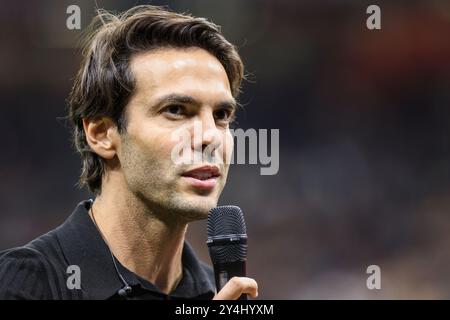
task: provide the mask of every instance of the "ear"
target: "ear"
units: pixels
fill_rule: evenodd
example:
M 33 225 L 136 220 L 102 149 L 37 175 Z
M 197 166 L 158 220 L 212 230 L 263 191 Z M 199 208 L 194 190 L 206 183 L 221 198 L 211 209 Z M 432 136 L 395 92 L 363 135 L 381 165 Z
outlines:
M 83 126 L 87 142 L 92 150 L 100 156 L 105 159 L 112 159 L 116 154 L 116 149 L 119 138 L 117 127 L 111 119 L 107 118 L 101 118 L 93 120 L 83 118 Z

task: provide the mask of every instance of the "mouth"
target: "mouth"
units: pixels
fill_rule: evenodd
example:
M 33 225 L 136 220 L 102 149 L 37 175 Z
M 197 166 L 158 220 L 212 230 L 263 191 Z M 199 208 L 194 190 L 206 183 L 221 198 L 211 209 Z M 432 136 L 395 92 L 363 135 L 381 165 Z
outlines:
M 217 180 L 220 176 L 220 169 L 216 166 L 209 165 L 207 166 L 203 166 L 183 173 L 182 176 L 190 185 L 197 189 L 206 190 L 204 191 L 212 190 L 216 186 Z

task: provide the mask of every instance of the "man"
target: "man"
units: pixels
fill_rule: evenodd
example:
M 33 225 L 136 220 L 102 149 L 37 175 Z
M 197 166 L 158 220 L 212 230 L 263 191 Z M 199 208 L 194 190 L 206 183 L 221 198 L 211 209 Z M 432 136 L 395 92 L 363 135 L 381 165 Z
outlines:
M 227 178 L 233 141 L 228 127 L 233 118 L 243 73 L 243 65 L 236 50 L 220 33 L 217 26 L 203 19 L 175 13 L 152 6 L 139 6 L 117 16 L 100 11 L 84 46 L 82 63 L 69 98 L 69 117 L 73 125 L 74 141 L 83 163 L 80 183 L 96 194 L 95 200 L 82 201 L 63 225 L 22 247 L 4 251 L 0 259 L 0 297 L 4 299 L 219 299 L 237 299 L 242 293 L 257 297 L 257 283 L 251 278 L 234 278 L 216 295 L 212 269 L 200 262 L 185 239 L 188 222 L 206 218 L 210 209 L 216 205 Z M 209 149 L 208 157 L 193 163 L 176 161 L 173 150 L 180 143 L 173 136 L 181 128 L 192 136 L 189 146 L 192 155 Z M 200 137 L 193 136 L 199 123 L 202 128 Z

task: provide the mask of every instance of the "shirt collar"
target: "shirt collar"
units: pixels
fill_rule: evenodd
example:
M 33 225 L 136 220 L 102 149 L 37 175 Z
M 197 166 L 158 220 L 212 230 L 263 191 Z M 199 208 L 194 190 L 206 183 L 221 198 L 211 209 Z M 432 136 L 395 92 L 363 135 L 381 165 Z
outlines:
M 70 265 L 79 265 L 81 272 L 81 287 L 88 292 L 92 299 L 107 299 L 115 295 L 124 285 L 115 269 L 110 251 L 93 222 L 88 213 L 94 200 L 81 201 L 70 216 L 57 230 L 58 237 L 65 256 Z M 213 296 L 215 291 L 211 278 L 189 244 L 185 241 L 182 254 L 183 276 L 178 286 L 169 296 L 173 298 L 194 298 L 202 296 Z M 116 259 L 117 266 L 121 274 L 130 286 L 139 286 L 143 289 L 159 295 L 166 296 L 151 283 L 128 270 Z

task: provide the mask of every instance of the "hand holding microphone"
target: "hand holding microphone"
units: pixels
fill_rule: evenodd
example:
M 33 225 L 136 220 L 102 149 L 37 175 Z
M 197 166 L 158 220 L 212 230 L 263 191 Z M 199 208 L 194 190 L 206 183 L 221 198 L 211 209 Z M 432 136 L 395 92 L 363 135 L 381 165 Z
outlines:
M 207 224 L 208 239 L 207 242 L 212 263 L 213 263 L 217 290 L 218 292 L 214 299 L 219 300 L 233 300 L 238 299 L 243 300 L 247 300 L 247 294 L 254 298 L 258 296 L 258 290 L 256 281 L 246 276 L 247 244 L 247 238 L 245 221 L 241 208 L 234 206 L 221 206 L 212 209 L 209 214 Z
M 257 298 L 258 294 L 258 289 L 256 281 L 254 279 L 246 277 L 234 277 L 229 280 L 222 289 L 214 296 L 213 300 L 236 300 L 243 296 L 249 295 L 253 298 Z

